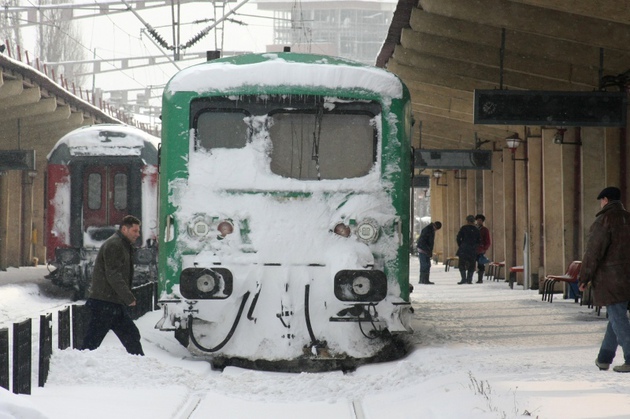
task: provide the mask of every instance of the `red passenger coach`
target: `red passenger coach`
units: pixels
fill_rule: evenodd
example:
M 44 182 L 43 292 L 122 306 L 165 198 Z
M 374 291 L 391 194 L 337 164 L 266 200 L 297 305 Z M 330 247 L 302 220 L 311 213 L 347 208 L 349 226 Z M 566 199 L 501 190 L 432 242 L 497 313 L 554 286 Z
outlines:
M 141 236 L 136 244 L 134 285 L 156 280 L 157 275 L 156 260 L 157 226 L 158 138 L 131 126 L 105 124 L 79 128 L 69 133 L 60 139 L 48 156 L 46 188 L 46 231 L 47 263 L 54 268 L 47 277 L 57 286 L 75 290 L 75 299 L 85 298 L 90 281 L 94 260 L 101 244 L 116 231 L 122 218 L 126 215 L 134 215 L 142 220 Z

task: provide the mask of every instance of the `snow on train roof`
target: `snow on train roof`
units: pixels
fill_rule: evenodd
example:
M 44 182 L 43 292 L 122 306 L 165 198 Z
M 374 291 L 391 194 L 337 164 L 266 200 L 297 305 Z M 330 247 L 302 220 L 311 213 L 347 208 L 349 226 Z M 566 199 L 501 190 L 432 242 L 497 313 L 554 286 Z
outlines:
M 152 144 L 157 151 L 160 139 L 134 127 L 124 125 L 110 124 L 97 124 L 76 129 L 63 136 L 56 144 L 47 157 L 49 159 L 59 147 L 64 146 L 68 148 L 70 155 L 77 156 L 90 156 L 94 155 L 107 156 L 140 155 L 147 143 Z
M 204 92 L 211 91 L 223 91 L 245 86 L 276 86 L 281 85 L 322 87 L 342 89 L 355 89 L 375 92 L 387 98 L 403 98 L 403 85 L 399 78 L 386 70 L 335 57 L 288 53 L 267 53 L 232 57 L 192 66 L 181 71 L 172 78 L 166 88 L 169 93 L 184 91 Z

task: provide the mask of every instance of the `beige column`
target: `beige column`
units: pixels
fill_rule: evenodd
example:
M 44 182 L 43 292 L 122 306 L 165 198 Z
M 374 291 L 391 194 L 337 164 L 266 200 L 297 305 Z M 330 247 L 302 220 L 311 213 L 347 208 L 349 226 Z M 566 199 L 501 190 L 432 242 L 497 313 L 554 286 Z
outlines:
M 21 238 L 20 259 L 20 266 L 30 266 L 33 255 L 33 228 L 34 224 L 33 213 L 33 184 L 35 172 L 21 171 L 22 185 L 21 216 L 21 229 L 20 234 Z
M 444 236 L 446 215 L 446 202 L 444 194 L 444 188 L 437 185 L 437 180 L 431 175 L 430 196 L 431 218 L 433 222 L 435 221 L 439 221 L 443 224 L 443 228 L 436 233 L 434 247 L 434 252 L 441 253 L 440 262 L 444 262 L 445 258 L 448 257 Z
M 502 184 L 504 196 L 504 226 L 505 254 L 504 258 L 506 270 L 508 272 L 510 267 L 515 265 L 516 251 L 515 234 L 516 236 L 516 222 L 515 187 L 515 174 L 516 164 L 524 164 L 520 161 L 513 161 L 512 157 L 516 158 L 509 149 L 504 149 L 503 154 L 503 184 Z
M 563 192 L 562 147 L 552 141 L 557 129 L 542 129 L 543 176 L 543 191 L 544 213 L 543 217 L 544 227 L 544 264 L 545 270 L 544 275 L 551 274 L 563 274 L 565 270 L 564 235 L 563 210 Z
M 0 174 L 0 270 L 5 271 L 8 267 L 8 260 L 7 256 L 8 248 L 8 226 L 9 202 L 10 202 L 8 190 L 8 185 L 9 179 L 8 172 L 2 171 Z
M 582 231 L 582 241 L 586 244 L 588 237 L 588 231 L 595 218 L 595 216 L 600 209 L 599 202 L 596 198 L 601 190 L 607 186 L 617 186 L 607 184 L 606 175 L 606 166 L 608 162 L 606 158 L 606 148 L 605 135 L 606 129 L 597 127 L 586 127 L 581 129 L 582 151 L 582 168 L 584 175 L 582 178 L 582 212 L 583 216 Z
M 22 171 L 9 171 L 9 194 L 11 198 L 9 203 L 8 224 L 8 231 L 9 243 L 7 251 L 7 262 L 9 267 L 19 267 L 21 260 L 21 247 L 22 239 L 21 235 L 22 215 L 21 207 L 22 205 Z
M 494 198 L 493 175 L 495 161 L 493 159 L 493 170 L 489 171 L 482 171 L 483 183 L 483 205 L 482 212 L 486 218 L 485 225 L 490 231 L 492 244 L 488 252 L 485 253 L 488 259 L 496 261 L 497 260 L 494 256 L 495 240 L 494 228 L 493 230 L 494 222 Z M 493 153 L 493 155 L 497 153 Z
M 542 159 L 542 137 L 534 138 L 530 136 L 527 140 L 528 154 L 528 163 L 527 167 L 528 175 L 527 187 L 528 191 L 528 210 L 529 255 L 530 288 L 534 289 L 538 288 L 540 278 L 544 278 L 544 268 L 543 251 L 544 245 L 542 241 L 544 236 L 543 211 Z
M 578 126 L 567 129 L 564 135 L 564 141 L 568 144 L 556 145 L 561 148 L 562 156 L 563 217 L 565 250 L 564 251 L 564 263 L 566 269 L 572 261 L 581 259 L 581 226 L 580 222 L 581 218 L 581 201 L 580 197 L 581 191 L 581 145 L 574 144 L 581 136 L 581 130 Z
M 448 197 L 448 206 L 449 210 L 448 217 L 448 225 L 445 234 L 445 240 L 447 241 L 449 252 L 449 256 L 455 256 L 457 249 L 456 236 L 462 224 L 461 213 L 461 202 L 459 190 L 455 179 L 454 178 L 454 171 L 448 171 L 447 182 L 448 186 L 445 186 Z
M 493 153 L 492 167 L 493 201 L 492 205 L 493 209 L 492 229 L 493 237 L 493 261 L 498 262 L 505 261 L 505 236 L 504 199 L 504 192 L 503 183 L 504 169 L 503 164 L 504 156 L 503 152 Z M 503 147 L 503 144 L 499 144 L 498 147 Z
M 528 230 L 529 220 L 529 211 L 527 203 L 528 191 L 528 173 L 527 169 L 529 164 L 529 141 L 535 141 L 539 142 L 540 138 L 528 137 L 523 133 L 525 141 L 516 152 L 516 158 L 521 158 L 526 160 L 519 160 L 515 161 L 514 174 L 514 180 L 515 196 L 514 201 L 515 207 L 514 216 L 515 214 L 514 226 L 515 224 L 514 249 L 515 259 L 512 266 L 522 266 L 524 263 L 524 244 L 525 234 Z M 523 273 L 516 273 L 517 285 L 523 285 Z M 505 267 L 507 268 L 509 273 L 509 267 Z

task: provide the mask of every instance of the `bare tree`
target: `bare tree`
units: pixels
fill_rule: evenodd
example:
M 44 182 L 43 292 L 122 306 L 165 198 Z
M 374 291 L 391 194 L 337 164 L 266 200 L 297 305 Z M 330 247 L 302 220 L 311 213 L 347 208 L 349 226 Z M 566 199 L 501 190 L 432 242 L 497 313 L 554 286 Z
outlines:
M 6 0 L 3 4 L 6 8 L 5 13 L 0 15 L 0 44 L 4 44 L 8 40 L 10 47 L 15 48 L 16 45 L 22 45 L 22 39 L 20 27 L 20 12 L 9 12 L 8 8 L 12 6 L 18 6 L 18 0 Z
M 72 9 L 50 9 L 40 14 L 40 24 L 38 30 L 38 55 L 41 60 L 48 62 L 70 62 L 84 60 L 86 56 L 86 49 L 81 43 L 81 36 L 79 28 L 72 21 Z M 67 64 L 57 70 L 59 74 L 63 74 L 66 79 L 80 85 L 86 83 L 85 76 L 77 76 L 77 74 L 86 73 L 85 65 L 81 64 Z M 68 0 L 39 0 L 39 5 L 48 4 L 59 4 L 68 3 Z

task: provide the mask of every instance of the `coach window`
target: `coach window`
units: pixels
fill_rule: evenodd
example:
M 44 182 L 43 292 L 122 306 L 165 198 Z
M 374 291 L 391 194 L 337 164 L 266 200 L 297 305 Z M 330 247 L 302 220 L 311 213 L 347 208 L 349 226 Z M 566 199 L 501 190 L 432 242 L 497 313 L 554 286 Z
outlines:
M 114 176 L 114 207 L 118 210 L 122 210 L 127 208 L 127 174 L 119 173 Z
M 89 210 L 97 210 L 101 208 L 102 192 L 102 179 L 100 173 L 90 173 L 88 176 L 88 195 L 87 200 Z
M 223 110 L 221 109 L 213 109 L 204 111 L 198 114 L 195 121 L 195 150 L 200 149 L 210 150 L 214 148 L 244 148 L 248 139 L 248 127 L 244 120 L 248 115 L 244 110 L 236 109 Z
M 308 113 L 302 112 L 279 112 L 273 114 L 273 123 L 269 129 L 269 133 L 273 146 L 271 156 L 271 169 L 273 173 L 286 177 L 304 180 L 339 179 L 366 176 L 373 167 L 376 157 L 377 133 L 373 119 L 375 115 L 358 111 L 339 113 Z

